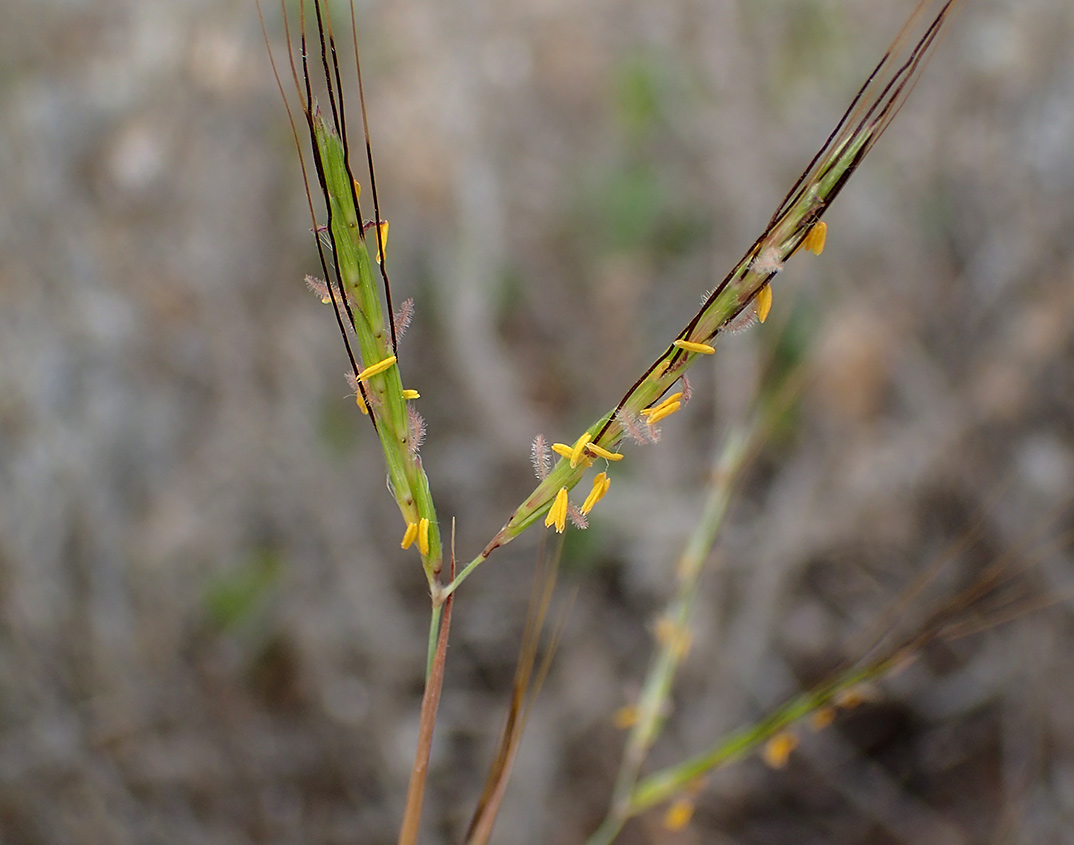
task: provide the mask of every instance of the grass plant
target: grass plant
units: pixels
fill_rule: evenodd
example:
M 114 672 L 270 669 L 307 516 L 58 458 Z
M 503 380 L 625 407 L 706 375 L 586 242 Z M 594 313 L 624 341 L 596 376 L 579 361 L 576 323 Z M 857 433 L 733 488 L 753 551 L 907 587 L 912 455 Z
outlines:
M 290 122 L 307 176 L 307 197 L 324 280 L 310 282 L 332 309 L 350 366 L 357 404 L 380 440 L 392 495 L 401 515 L 401 548 L 417 548 L 432 600 L 426 685 L 417 750 L 399 840 L 402 845 L 418 842 L 423 794 L 448 644 L 454 595 L 491 555 L 537 523 L 561 536 L 571 521 L 581 529 L 611 485 L 627 446 L 657 443 L 661 423 L 684 408 L 691 397 L 688 369 L 714 353 L 721 335 L 768 317 L 776 277 L 799 252 L 822 253 L 827 227 L 822 218 L 903 105 L 945 27 L 960 4 L 957 0 L 922 0 L 760 234 L 692 316 L 616 403 L 580 432 L 548 447 L 539 436 L 532 451 L 539 482 L 476 556 L 457 571 L 453 544 L 446 558 L 431 488 L 418 451 L 426 429 L 414 406 L 418 393 L 405 385 L 399 345 L 409 305 L 396 317 L 388 272 L 387 225 L 380 210 L 358 53 L 357 28 L 352 10 L 343 40 L 354 51 L 361 144 L 349 138 L 343 66 L 328 3 L 316 0 L 288 30 L 289 68 L 301 115 Z M 794 726 L 808 716 L 820 727 L 853 701 L 855 690 L 903 663 L 930 642 L 967 623 L 967 610 L 993 594 L 996 578 L 985 579 L 909 633 L 891 637 L 863 651 L 862 658 L 821 683 L 677 764 L 644 774 L 647 757 L 664 726 L 676 673 L 688 655 L 692 614 L 701 580 L 740 475 L 785 410 L 785 402 L 764 403 L 749 424 L 731 433 L 721 449 L 697 526 L 685 544 L 675 576 L 675 590 L 655 627 L 657 644 L 637 702 L 618 715 L 629 734 L 607 814 L 589 845 L 613 842 L 629 818 L 668 801 L 667 827 L 687 824 L 694 796 L 712 770 L 760 750 L 771 765 L 780 765 L 794 746 Z M 538 656 L 555 580 L 559 551 L 546 556 L 523 640 L 506 727 L 467 835 L 468 843 L 488 842 L 529 708 L 548 666 Z M 580 504 L 572 503 L 571 493 L 593 468 L 591 487 Z M 368 185 L 373 214 L 368 220 L 362 212 L 362 184 Z M 773 395 L 782 396 L 800 389 L 800 381 L 789 379 Z M 365 174 L 357 174 L 357 159 L 364 159 Z M 305 167 L 306 144 L 312 168 Z

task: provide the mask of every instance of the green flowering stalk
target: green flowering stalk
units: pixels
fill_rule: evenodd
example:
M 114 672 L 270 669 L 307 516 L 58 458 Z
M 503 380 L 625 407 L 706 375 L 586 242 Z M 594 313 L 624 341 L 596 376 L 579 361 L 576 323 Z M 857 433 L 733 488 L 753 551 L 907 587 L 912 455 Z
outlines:
M 942 28 L 961 0 L 942 1 L 932 20 L 922 26 L 927 11 L 937 5 L 937 0 L 923 0 L 851 103 L 834 130 L 786 196 L 765 229 L 734 268 L 706 298 L 701 308 L 610 412 L 597 419 L 572 446 L 558 444 L 552 448 L 562 457 L 555 466 L 539 474 L 540 483 L 481 552 L 452 582 L 433 595 L 440 602 L 497 548 L 510 542 L 544 515 L 546 525 L 562 533 L 568 515 L 575 516 L 567 495 L 595 460 L 619 460 L 619 446 L 628 438 L 641 445 L 659 440 L 659 422 L 682 408 L 689 399 L 689 385 L 684 376 L 699 357 L 714 354 L 717 336 L 756 319 L 763 322 L 771 305 L 771 283 L 790 257 L 802 249 L 821 254 L 826 239 L 826 225 L 821 218 L 881 135 L 907 98 Z M 611 482 L 605 474 L 600 482 L 601 496 Z M 662 399 L 680 381 L 682 389 Z M 534 462 L 543 467 L 543 457 Z
M 310 137 L 314 168 L 327 213 L 327 225 L 318 226 L 307 179 L 306 185 L 324 280 L 307 277 L 307 283 L 334 311 L 351 367 L 350 379 L 360 410 L 369 418 L 381 442 L 388 475 L 388 485 L 405 521 L 401 547 L 417 546 L 431 590 L 436 592 L 443 554 L 442 542 L 430 488 L 418 451 L 425 434 L 425 423 L 412 404 L 419 396 L 416 390 L 404 388 L 397 353 L 398 340 L 409 321 L 411 302 L 404 303 L 398 318 L 393 312 L 390 283 L 384 262 L 388 223 L 380 216 L 359 67 L 356 63 L 374 216 L 373 221 L 363 221 L 359 199 L 362 190 L 352 171 L 339 64 L 331 22 L 326 4 L 315 2 L 316 29 L 328 114 L 323 113 L 313 93 L 304 5 L 300 17 L 301 78 L 290 53 L 291 70 Z M 370 232 L 375 242 L 379 284 L 369 249 Z M 297 148 L 302 157 L 297 128 L 289 111 Z M 284 8 L 284 20 L 288 44 L 292 42 Z
M 395 348 L 397 336 L 394 318 L 384 319 L 380 286 L 376 283 L 366 237 L 367 226 L 362 226 L 358 203 L 359 189 L 349 169 L 343 138 L 334 126 L 329 125 L 313 100 L 306 113 L 315 147 L 314 154 L 317 172 L 328 206 L 328 233 L 331 239 L 335 275 L 358 346 L 361 361 L 372 363 L 353 373 L 357 399 L 374 424 L 384 453 L 390 486 L 406 524 L 402 546 L 406 548 L 416 542 L 431 584 L 441 569 L 442 549 L 429 483 L 418 454 L 424 426 L 410 404 L 419 394 L 404 388 Z M 378 219 L 375 226 L 378 256 L 382 257 L 387 225 Z M 387 293 L 387 275 L 382 273 Z M 338 291 L 329 286 L 330 296 Z

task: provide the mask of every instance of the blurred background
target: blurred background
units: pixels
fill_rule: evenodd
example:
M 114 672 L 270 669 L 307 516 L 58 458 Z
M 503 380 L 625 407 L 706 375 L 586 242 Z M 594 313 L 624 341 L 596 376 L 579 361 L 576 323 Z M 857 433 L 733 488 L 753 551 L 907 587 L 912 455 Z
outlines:
M 0 837 L 4 843 L 374 843 L 394 841 L 416 736 L 427 632 L 428 592 L 415 555 L 398 550 L 402 529 L 371 428 L 347 395 L 345 358 L 332 316 L 302 284 L 318 267 L 295 148 L 252 0 L 5 0 L 0 16 Z M 955 543 L 962 548 L 908 616 L 943 606 L 997 561 L 1010 563 L 1039 611 L 1024 616 L 1024 600 L 980 618 L 983 633 L 935 645 L 870 693 L 871 702 L 803 741 L 782 772 L 750 758 L 711 778 L 688 831 L 663 832 L 659 810 L 630 824 L 622 843 L 1069 843 L 1074 829 L 1074 691 L 1069 499 L 1074 479 L 1074 7 L 1066 0 L 972 0 L 956 18 L 903 112 L 831 209 L 824 257 L 798 256 L 779 277 L 769 323 L 720 342 L 717 356 L 692 370 L 694 399 L 655 447 L 631 448 L 587 533 L 568 532 L 561 592 L 573 598 L 554 665 L 531 719 L 494 842 L 581 843 L 604 814 L 623 742 L 611 714 L 637 694 L 679 549 L 697 517 L 712 457 L 728 430 L 747 418 L 773 360 L 807 373 L 801 395 L 745 476 L 699 602 L 694 641 L 654 763 L 678 761 L 860 655 L 860 634 Z M 528 447 L 536 433 L 565 442 L 618 400 L 750 244 L 913 8 L 911 0 L 451 0 L 358 2 L 358 25 L 394 293 L 418 306 L 399 359 L 430 428 L 423 454 L 443 524 L 456 517 L 459 555 L 472 559 L 532 486 Z M 537 529 L 498 553 L 459 590 L 425 816 L 425 843 L 461 841 L 503 716 L 538 549 Z M 265 15 L 277 62 L 286 56 L 278 7 Z

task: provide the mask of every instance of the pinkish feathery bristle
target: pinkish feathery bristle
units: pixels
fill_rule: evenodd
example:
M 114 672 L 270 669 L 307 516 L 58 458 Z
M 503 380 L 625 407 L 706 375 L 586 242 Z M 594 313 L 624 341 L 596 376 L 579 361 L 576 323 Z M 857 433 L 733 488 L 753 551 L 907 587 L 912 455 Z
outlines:
M 417 410 L 409 403 L 407 407 L 409 438 L 408 449 L 412 457 L 416 456 L 426 436 L 426 424 L 423 418 Z
M 531 463 L 538 480 L 544 480 L 547 476 L 551 469 L 551 455 L 547 443 L 543 434 L 538 434 L 534 439 L 531 448 Z
M 314 293 L 323 301 L 330 300 L 330 294 L 328 286 L 323 280 L 315 276 L 309 275 L 305 275 L 305 284 L 310 291 Z
M 394 318 L 396 329 L 396 340 L 400 339 L 404 335 L 412 320 L 415 308 L 413 298 L 408 298 L 401 303 L 395 314 Z
M 655 431 L 643 420 L 639 416 L 621 408 L 616 414 L 616 420 L 631 439 L 639 445 L 646 445 L 657 442 L 659 438 L 659 433 Z
M 736 315 L 724 324 L 723 330 L 732 334 L 736 334 L 746 330 L 757 324 L 759 321 L 755 305 L 752 302 Z

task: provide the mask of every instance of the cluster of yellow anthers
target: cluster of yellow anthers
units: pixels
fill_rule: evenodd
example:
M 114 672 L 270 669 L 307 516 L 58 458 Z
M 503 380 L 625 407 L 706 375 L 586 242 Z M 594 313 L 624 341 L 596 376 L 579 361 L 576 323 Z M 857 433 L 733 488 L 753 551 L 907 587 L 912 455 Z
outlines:
M 726 327 L 733 332 L 750 326 L 755 319 L 761 323 L 765 322 L 772 308 L 773 296 L 771 285 L 766 283 L 757 293 L 751 309 L 729 321 Z M 826 242 L 827 224 L 819 220 L 809 230 L 795 251 L 806 250 L 819 256 L 823 251 Z M 767 247 L 753 261 L 752 267 L 757 271 L 763 273 L 774 274 L 783 269 L 783 262 L 776 247 Z M 688 352 L 707 355 L 715 353 L 714 347 L 709 344 L 687 340 L 676 340 L 673 345 Z
M 806 235 L 795 250 L 795 253 L 802 250 L 808 251 L 819 257 L 823 252 L 826 240 L 827 226 L 824 221 L 817 221 L 808 231 Z M 754 304 L 754 311 L 759 322 L 764 323 L 771 309 L 773 298 L 770 284 L 765 284 L 757 294 Z M 774 261 L 771 266 L 772 272 L 778 272 L 782 267 L 782 262 Z M 764 253 L 756 260 L 763 263 Z
M 356 391 L 356 402 L 363 414 L 368 414 L 368 408 L 363 398 L 359 383 L 385 371 L 397 362 L 396 355 L 391 355 L 381 361 L 362 370 L 358 374 L 353 380 Z M 420 393 L 413 389 L 403 389 L 402 395 L 405 400 L 414 400 L 420 398 Z
M 832 724 L 837 717 L 837 709 L 853 709 L 871 696 L 868 688 L 852 687 L 836 694 L 830 704 L 820 705 L 810 716 L 809 723 L 812 730 L 818 732 Z M 704 787 L 704 779 L 698 778 L 689 784 L 678 797 L 669 804 L 663 820 L 665 828 L 672 831 L 682 830 L 690 822 L 696 806 L 696 797 Z M 768 738 L 761 751 L 761 757 L 766 765 L 774 769 L 786 768 L 792 754 L 800 744 L 799 737 L 792 728 L 784 728 Z M 637 708 L 626 706 L 617 711 L 614 718 L 616 726 L 622 729 L 632 727 L 638 720 Z
M 572 445 L 557 443 L 552 444 L 552 450 L 560 456 L 569 460 L 572 470 L 580 465 L 590 467 L 596 457 L 612 462 L 620 461 L 624 456 L 620 453 L 613 452 L 591 442 L 591 434 L 587 431 Z M 557 533 L 562 533 L 565 529 L 569 505 L 567 487 L 561 487 L 545 519 L 545 527 L 554 526 Z M 594 478 L 592 489 L 581 508 L 582 516 L 587 515 L 606 493 L 610 487 L 611 481 L 605 472 L 601 472 Z
M 402 549 L 407 549 L 417 540 L 419 552 L 424 556 L 428 554 L 429 548 L 429 532 L 430 522 L 428 518 L 423 517 L 417 522 L 412 522 L 408 523 L 401 544 Z
M 826 240 L 827 226 L 823 221 L 818 221 L 809 230 L 794 252 L 804 250 L 811 252 L 818 256 L 823 252 Z M 761 323 L 765 322 L 771 310 L 773 299 L 771 284 L 765 284 L 758 292 L 753 303 L 752 310 L 747 317 L 743 327 L 747 326 L 754 316 Z M 784 264 L 774 246 L 761 251 L 753 263 L 753 268 L 759 272 L 772 274 L 782 271 Z M 740 318 L 736 318 L 728 325 L 733 329 Z
M 680 410 L 683 404 L 684 392 L 680 391 L 669 396 L 657 405 L 641 410 L 640 414 L 646 418 L 648 425 L 652 427 L 662 420 Z M 686 341 L 676 341 L 676 345 L 691 343 Z M 702 346 L 702 344 L 689 344 L 693 346 Z
M 568 506 L 568 491 L 566 487 L 561 487 L 546 517 L 545 522 L 546 527 L 554 525 L 557 533 L 562 533 L 565 529 Z
M 822 705 L 813 710 L 809 718 L 809 725 L 813 731 L 818 732 L 826 728 L 835 721 L 838 709 L 853 709 L 865 701 L 870 693 L 867 687 L 853 687 L 840 691 L 832 698 L 831 703 Z M 772 735 L 765 744 L 762 750 L 762 758 L 767 765 L 775 769 L 780 769 L 786 766 L 792 753 L 799 745 L 798 735 L 789 727 Z

